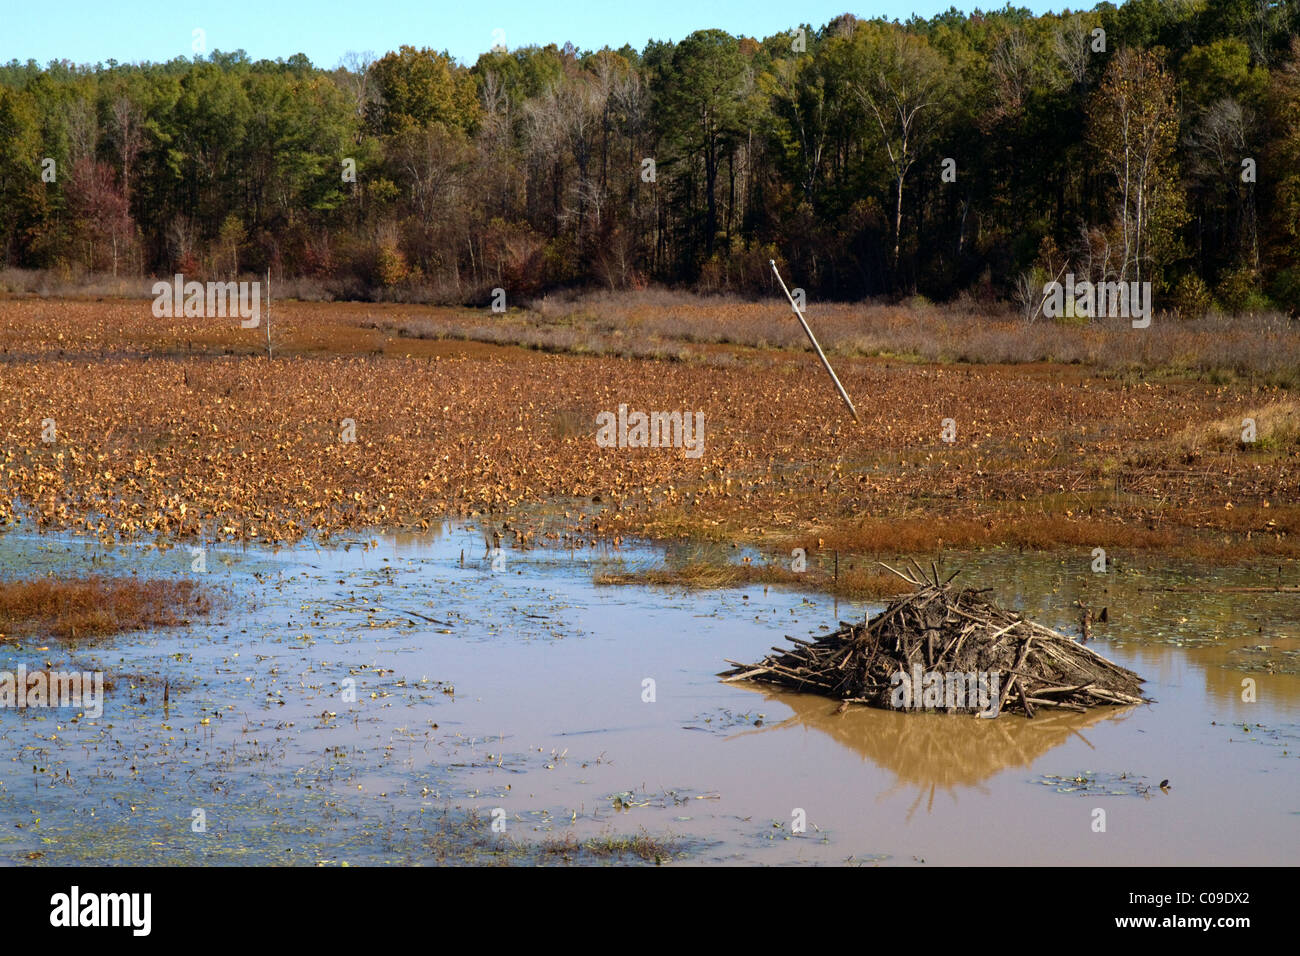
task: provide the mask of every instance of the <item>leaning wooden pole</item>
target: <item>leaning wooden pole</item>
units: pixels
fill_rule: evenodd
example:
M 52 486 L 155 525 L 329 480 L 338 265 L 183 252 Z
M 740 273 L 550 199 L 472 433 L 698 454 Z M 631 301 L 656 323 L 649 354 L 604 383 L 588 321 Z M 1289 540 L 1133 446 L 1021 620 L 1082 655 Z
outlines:
M 860 422 L 859 416 L 847 393 L 836 375 L 807 322 L 798 307 L 780 275 L 774 260 L 769 260 L 778 281 L 786 295 L 809 340 L 838 391 L 840 396 L 849 409 L 855 421 Z

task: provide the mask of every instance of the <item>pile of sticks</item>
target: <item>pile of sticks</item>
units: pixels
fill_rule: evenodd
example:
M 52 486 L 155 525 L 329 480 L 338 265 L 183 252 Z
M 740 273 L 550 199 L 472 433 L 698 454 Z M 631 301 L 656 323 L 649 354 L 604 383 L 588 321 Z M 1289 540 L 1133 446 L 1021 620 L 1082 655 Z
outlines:
M 1064 635 L 1000 608 L 983 596 L 993 589 L 956 588 L 952 583 L 959 571 L 942 580 L 933 564 L 928 575 L 914 563 L 907 573 L 885 566 L 916 589 L 892 601 L 882 612 L 858 625 L 842 623 L 840 629 L 814 642 L 791 638 L 793 649 L 771 648 L 775 653 L 750 666 L 727 660 L 735 668 L 718 675 L 726 682 L 745 680 L 777 684 L 795 690 L 818 693 L 852 704 L 898 709 L 977 713 L 990 717 L 1011 710 L 1032 718 L 1036 708 L 1050 707 L 1081 711 L 1100 705 L 1126 705 L 1146 702 L 1141 695 L 1142 678 Z M 988 699 L 976 699 L 975 675 L 984 675 Z

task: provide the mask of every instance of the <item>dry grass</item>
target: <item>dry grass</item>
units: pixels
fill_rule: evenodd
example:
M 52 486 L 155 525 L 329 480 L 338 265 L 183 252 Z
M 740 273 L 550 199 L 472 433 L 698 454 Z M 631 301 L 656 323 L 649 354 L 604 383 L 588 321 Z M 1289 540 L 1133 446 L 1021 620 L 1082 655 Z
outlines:
M 797 539 L 800 545 L 811 550 L 835 550 L 864 553 L 933 553 L 947 548 L 964 549 L 991 546 L 1008 546 L 1034 550 L 1062 547 L 1091 547 L 1103 539 L 1112 548 L 1158 549 L 1171 547 L 1179 538 L 1172 530 L 1143 527 L 1116 526 L 1114 522 L 1061 514 L 1037 515 L 1011 514 L 981 519 L 912 517 L 893 519 L 868 519 L 854 525 L 840 527 L 817 538 L 806 537 Z
M 686 854 L 689 848 L 684 842 L 670 836 L 655 837 L 642 830 L 636 835 L 606 835 L 581 839 L 570 833 L 534 843 L 514 839 L 494 832 L 492 819 L 475 809 L 463 811 L 445 807 L 422 816 L 423 837 L 422 842 L 427 855 L 421 862 L 437 865 L 581 865 L 638 860 L 660 864 Z
M 893 596 L 909 590 L 908 585 L 890 572 L 868 567 L 860 567 L 846 559 L 838 574 L 831 568 L 813 565 L 801 572 L 774 564 L 716 564 L 700 561 L 687 563 L 679 567 L 646 569 L 619 573 L 603 573 L 595 575 L 594 582 L 599 585 L 618 585 L 627 584 L 704 589 L 739 587 L 747 585 L 783 585 L 799 587 L 852 599 L 870 599 Z
M 1024 322 L 1007 310 L 974 309 L 965 305 L 937 306 L 915 301 L 899 305 L 868 303 L 810 303 L 807 314 L 824 348 L 840 355 L 900 357 L 916 361 L 987 364 L 1078 363 L 1113 373 L 1133 371 L 1188 374 L 1220 381 L 1237 378 L 1292 387 L 1300 384 L 1300 327 L 1281 314 L 1233 317 L 1214 315 L 1189 321 L 1161 315 L 1145 330 L 1133 330 L 1128 319 L 1100 320 L 1089 323 Z M 565 353 L 682 360 L 715 358 L 717 345 L 764 350 L 806 351 L 808 346 L 784 299 L 749 301 L 732 296 L 706 296 L 656 289 L 636 292 L 547 297 L 503 316 L 474 313 L 427 315 L 380 322 L 381 328 L 409 338 L 462 339 Z
M 1246 410 L 1241 416 L 1189 426 L 1172 439 L 1179 453 L 1195 456 L 1208 449 L 1220 452 L 1236 448 L 1263 453 L 1290 452 L 1300 446 L 1300 403 L 1293 398 Z M 1249 443 L 1245 437 L 1246 418 L 1253 420 L 1255 425 L 1255 440 Z
M 555 858 L 563 862 L 612 861 L 631 857 L 657 864 L 670 861 L 684 849 L 678 841 L 668 838 L 656 838 L 643 831 L 636 836 L 605 836 L 580 840 L 572 834 L 547 839 L 539 845 L 538 850 L 543 858 Z
M 36 295 L 42 297 L 71 297 L 88 298 L 111 297 L 152 298 L 151 289 L 155 279 L 135 276 L 117 276 L 55 270 L 29 270 L 7 267 L 0 269 L 0 293 Z
M 262 356 L 264 329 L 241 330 L 235 321 L 152 318 L 148 302 L 0 301 L 0 522 L 27 519 L 37 527 L 128 538 L 147 535 L 276 541 L 367 528 L 422 529 L 447 516 L 474 516 L 520 541 L 546 538 L 571 544 L 630 535 L 754 543 L 780 550 L 822 539 L 821 552 L 889 554 L 997 544 L 1024 547 L 1185 548 L 1214 560 L 1300 552 L 1300 446 L 1281 439 L 1289 395 L 1282 389 L 1152 376 L 1145 380 L 1100 374 L 1080 364 L 937 365 L 840 355 L 835 366 L 863 415 L 860 426 L 848 419 L 811 356 L 801 352 L 723 347 L 731 365 L 553 354 L 465 341 L 406 339 L 377 327 L 410 317 L 416 308 L 351 304 L 275 306 L 276 361 Z M 603 449 L 595 443 L 595 415 L 625 403 L 634 409 L 698 411 L 706 416 L 704 454 L 690 459 L 679 449 Z M 1182 436 L 1240 420 L 1253 410 L 1260 414 L 1266 448 L 1205 440 L 1190 458 Z M 450 323 L 468 321 L 463 311 L 426 309 L 418 314 Z M 956 420 L 956 442 L 940 440 L 943 418 Z M 58 426 L 54 442 L 41 440 L 46 418 Z M 355 422 L 355 442 L 343 441 L 342 420 Z
M 301 305 L 354 297 L 358 291 L 336 281 L 276 280 L 277 321 L 287 319 L 285 353 L 342 348 L 394 353 L 394 338 L 410 341 L 468 341 L 567 354 L 728 363 L 734 350 L 806 351 L 808 346 L 783 297 L 755 300 L 729 295 L 703 295 L 660 288 L 623 292 L 556 293 L 497 315 L 484 308 L 455 307 L 443 292 L 417 296 L 418 302 L 400 305 L 342 301 L 303 324 Z M 1300 326 L 1281 313 L 1229 316 L 1214 313 L 1191 320 L 1161 312 L 1146 330 L 1133 330 L 1128 319 L 1025 323 L 1008 304 L 989 306 L 967 299 L 940 306 L 916 298 L 900 304 L 810 302 L 806 311 L 826 351 L 844 356 L 882 357 L 921 362 L 988 364 L 1080 364 L 1112 374 L 1192 375 L 1218 383 L 1238 380 L 1293 388 L 1300 385 Z M 0 270 L 0 294 L 34 295 L 46 299 L 152 298 L 152 279 L 11 269 Z M 153 347 L 206 348 L 220 341 L 236 355 L 263 349 L 260 329 L 244 343 L 231 343 L 208 322 L 177 323 L 180 335 L 169 341 L 148 330 Z M 128 347 L 142 338 L 138 322 L 114 328 L 112 344 Z
M 73 640 L 93 639 L 127 631 L 179 625 L 210 611 L 211 601 L 194 582 L 183 580 L 139 580 L 129 577 L 110 577 L 94 575 L 80 579 L 41 578 L 25 580 L 0 581 L 0 636 L 11 640 L 21 635 L 41 635 Z

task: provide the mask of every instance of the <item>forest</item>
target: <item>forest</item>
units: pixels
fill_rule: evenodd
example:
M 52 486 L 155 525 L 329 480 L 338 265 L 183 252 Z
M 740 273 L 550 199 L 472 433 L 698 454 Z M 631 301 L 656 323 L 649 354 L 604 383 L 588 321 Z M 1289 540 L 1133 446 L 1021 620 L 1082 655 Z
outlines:
M 236 277 L 270 272 L 322 297 L 484 304 L 499 287 L 515 302 L 559 289 L 637 289 L 652 284 L 745 295 L 772 294 L 771 259 L 808 294 L 841 301 L 877 297 L 1029 303 L 1054 278 L 1152 282 L 1159 308 L 1183 315 L 1300 309 L 1300 2 L 1293 0 L 1134 0 L 1036 16 L 1023 7 L 895 21 L 841 17 L 762 38 L 704 29 L 681 39 L 584 52 L 568 44 L 490 50 L 471 65 L 456 62 L 430 36 L 383 54 L 354 52 L 329 69 L 300 54 L 272 61 L 219 51 L 145 64 L 10 63 L 0 67 L 0 265 L 64 275 Z

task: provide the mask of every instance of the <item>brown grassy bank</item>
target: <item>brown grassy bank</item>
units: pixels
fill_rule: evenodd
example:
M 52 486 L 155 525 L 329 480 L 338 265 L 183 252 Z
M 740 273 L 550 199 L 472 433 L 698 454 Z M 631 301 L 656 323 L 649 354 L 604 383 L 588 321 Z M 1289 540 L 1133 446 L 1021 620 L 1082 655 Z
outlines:
M 702 589 L 734 587 L 748 585 L 788 585 L 835 595 L 850 599 L 870 599 L 894 596 L 908 591 L 907 585 L 889 572 L 858 566 L 846 559 L 839 572 L 814 566 L 800 571 L 774 564 L 715 564 L 704 562 L 691 562 L 681 566 L 597 574 L 594 580 L 597 585 L 629 584 Z
M 0 637 L 11 641 L 27 635 L 75 640 L 91 640 L 118 633 L 146 628 L 175 626 L 209 612 L 211 601 L 194 582 L 183 580 L 140 580 L 129 577 L 110 577 L 93 575 L 79 579 L 42 578 L 0 581 Z
M 886 356 L 924 362 L 995 364 L 1080 364 L 1111 374 L 1134 372 L 1187 375 L 1222 381 L 1242 378 L 1290 387 L 1300 384 L 1300 328 L 1283 314 L 1229 316 L 1216 314 L 1188 320 L 1167 314 L 1157 317 L 1148 329 L 1133 330 L 1128 319 L 1082 322 L 1024 321 L 1008 307 L 968 302 L 939 306 L 915 300 L 903 304 L 809 303 L 808 315 L 824 348 L 844 356 Z M 785 300 L 748 301 L 732 296 L 703 296 L 658 289 L 626 293 L 599 293 L 539 300 L 503 316 L 488 313 L 428 314 L 374 320 L 376 327 L 412 339 L 460 339 L 565 353 L 680 360 L 723 360 L 717 346 L 803 352 L 809 347 Z
M 848 420 L 810 355 L 797 351 L 719 346 L 726 362 L 576 356 L 450 339 L 411 339 L 379 327 L 405 318 L 407 307 L 277 304 L 273 328 L 277 359 L 265 360 L 263 329 L 242 330 L 232 321 L 154 319 L 147 302 L 0 300 L 0 519 L 103 535 L 281 540 L 367 528 L 425 528 L 446 515 L 474 516 L 514 541 L 586 541 L 644 535 L 874 554 L 992 545 L 1032 548 L 1183 549 L 1213 561 L 1300 553 L 1300 450 L 1291 395 L 1275 385 L 1161 375 L 1113 376 L 1082 364 L 934 364 L 841 354 L 836 367 L 864 416 L 860 426 Z M 633 409 L 699 411 L 706 422 L 703 454 L 692 459 L 680 448 L 601 448 L 595 442 L 596 414 L 622 405 Z M 1139 349 L 1141 330 L 1088 331 L 1122 339 L 1107 348 Z M 440 322 L 469 322 L 462 311 L 426 310 Z M 1257 418 L 1257 441 L 1239 440 L 1244 417 Z M 955 441 L 942 440 L 942 420 L 955 422 Z

